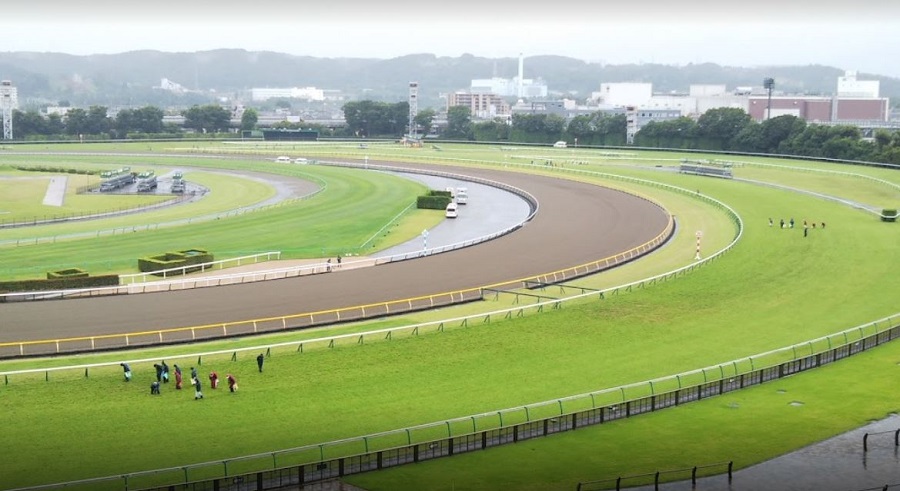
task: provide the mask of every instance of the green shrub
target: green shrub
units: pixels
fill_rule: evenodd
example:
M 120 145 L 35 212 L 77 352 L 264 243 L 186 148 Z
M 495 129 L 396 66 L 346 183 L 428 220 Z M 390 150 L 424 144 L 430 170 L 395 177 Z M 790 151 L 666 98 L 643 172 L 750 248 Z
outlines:
M 69 268 L 69 269 L 47 272 L 47 279 L 77 278 L 81 278 L 88 277 L 89 273 L 85 271 L 78 268 Z
M 200 249 L 189 249 L 175 252 L 168 252 L 155 256 L 151 256 L 138 259 L 138 269 L 142 272 L 152 272 L 212 262 L 214 260 L 212 255 L 207 251 Z M 188 268 L 184 272 L 191 272 L 200 270 L 202 268 Z M 179 271 L 167 274 L 181 274 Z
M 68 277 L 49 279 L 40 279 L 9 281 L 0 282 L 0 292 L 54 291 L 58 290 L 84 288 L 89 288 L 120 285 L 119 276 L 115 275 L 88 276 L 85 272 L 85 276 Z
M 441 210 L 446 208 L 447 204 L 449 204 L 451 200 L 448 192 L 448 196 L 419 196 L 417 199 L 417 209 L 434 209 Z
M 881 220 L 887 222 L 894 222 L 898 219 L 898 214 L 897 209 L 883 209 L 881 216 Z

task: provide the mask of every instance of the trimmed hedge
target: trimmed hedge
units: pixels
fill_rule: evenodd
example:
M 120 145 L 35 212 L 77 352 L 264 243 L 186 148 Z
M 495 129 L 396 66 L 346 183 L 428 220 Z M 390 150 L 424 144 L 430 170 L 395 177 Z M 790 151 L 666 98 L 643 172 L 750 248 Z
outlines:
M 82 169 L 46 166 L 15 166 L 16 169 L 21 171 L 53 173 L 60 174 L 79 174 L 94 175 L 99 173 L 100 171 L 93 169 Z
M 444 190 L 429 190 L 427 194 L 417 197 L 417 209 L 430 209 L 443 210 L 452 200 L 451 192 Z
M 116 286 L 120 284 L 119 275 L 101 275 L 99 276 L 65 277 L 66 278 L 22 280 L 0 282 L 0 292 L 52 291 L 70 289 L 89 288 L 109 286 Z
M 881 220 L 887 222 L 894 222 L 898 219 L 898 214 L 897 209 L 883 209 L 881 216 Z
M 85 271 L 78 268 L 69 268 L 71 269 L 59 270 L 60 271 L 47 272 L 47 279 L 81 278 L 88 277 L 89 273 Z
M 146 257 L 138 259 L 138 267 L 141 272 L 153 272 L 212 262 L 214 259 L 212 254 L 205 250 L 197 249 L 190 249 L 174 252 L 168 252 L 155 256 Z M 187 268 L 184 272 L 193 272 L 202 269 L 196 266 L 195 268 Z M 167 275 L 181 274 L 181 271 L 168 272 Z

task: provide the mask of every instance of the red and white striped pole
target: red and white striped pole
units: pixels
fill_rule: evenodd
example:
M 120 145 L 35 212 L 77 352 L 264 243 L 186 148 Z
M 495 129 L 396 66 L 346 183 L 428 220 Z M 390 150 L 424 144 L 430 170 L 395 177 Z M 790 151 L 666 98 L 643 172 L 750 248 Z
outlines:
M 701 239 L 703 234 L 702 231 L 698 230 L 695 235 L 697 240 L 696 243 L 696 251 L 695 260 L 700 260 L 701 258 Z

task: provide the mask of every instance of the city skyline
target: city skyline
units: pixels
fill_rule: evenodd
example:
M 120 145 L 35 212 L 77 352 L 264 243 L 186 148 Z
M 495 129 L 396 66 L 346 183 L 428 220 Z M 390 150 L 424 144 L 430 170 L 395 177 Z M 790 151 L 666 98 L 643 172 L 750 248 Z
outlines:
M 75 3 L 51 0 L 5 6 L 0 25 L 4 38 L 4 51 L 60 52 L 76 55 L 109 54 L 140 50 L 192 52 L 226 48 L 267 51 L 325 58 L 388 58 L 423 53 L 454 57 L 467 54 L 492 58 L 545 55 L 557 55 L 610 64 L 651 63 L 678 65 L 705 63 L 745 67 L 820 64 L 872 74 L 900 77 L 900 33 L 900 3 L 877 1 L 854 5 L 780 5 L 772 0 L 750 3 L 725 0 L 712 9 L 697 1 L 677 4 L 654 0 L 636 6 L 608 6 L 576 0 L 562 0 L 551 7 L 505 2 L 482 5 L 472 0 L 461 0 L 443 7 L 390 0 L 380 3 L 345 0 L 313 5 L 277 0 L 254 4 L 198 1 L 190 4 L 164 0 L 141 6 L 98 0 Z

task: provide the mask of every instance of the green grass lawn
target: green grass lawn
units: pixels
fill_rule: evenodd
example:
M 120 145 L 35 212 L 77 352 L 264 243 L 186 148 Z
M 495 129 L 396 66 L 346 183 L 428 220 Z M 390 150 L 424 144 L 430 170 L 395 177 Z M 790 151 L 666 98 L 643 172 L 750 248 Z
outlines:
M 271 251 L 282 251 L 282 258 L 313 258 L 345 253 L 373 252 L 373 244 L 369 243 L 366 252 L 359 249 L 367 240 L 409 206 L 425 188 L 420 184 L 393 175 L 315 166 L 303 166 L 302 172 L 296 167 L 290 170 L 301 177 L 323 183 L 328 191 L 304 200 L 298 200 L 258 211 L 238 214 L 233 211 L 275 195 L 272 188 L 260 182 L 202 171 L 186 173 L 186 178 L 214 190 L 209 196 L 197 202 L 146 213 L 92 221 L 5 230 L 0 230 L 0 239 L 18 241 L 0 248 L 0 274 L 9 279 L 41 276 L 45 270 L 77 267 L 95 274 L 137 272 L 137 258 L 167 251 L 197 248 L 209 250 L 218 259 Z M 422 223 L 434 224 L 442 217 L 421 213 L 414 216 L 427 217 Z M 385 247 L 404 239 L 399 238 L 390 241 L 378 240 L 377 245 Z M 191 216 L 206 218 L 188 221 Z
M 746 221 L 744 240 L 722 258 L 679 279 L 601 301 L 586 301 L 551 312 L 412 338 L 304 352 L 275 352 L 263 374 L 256 373 L 252 356 L 204 358 L 201 372 L 235 373 L 241 385 L 240 393 L 213 392 L 200 402 L 167 386 L 160 398 L 147 395 L 153 370 L 149 363 L 135 364 L 136 381 L 124 384 L 118 367 L 94 369 L 87 379 L 82 372 L 13 377 L 0 391 L 0 412 L 5 415 L 4 446 L 0 447 L 0 474 L 13 486 L 176 466 L 329 441 L 507 408 L 684 372 L 808 340 L 894 313 L 900 277 L 897 273 L 899 228 L 849 207 L 808 196 L 729 181 L 664 173 L 633 167 L 616 167 L 618 172 L 696 188 L 731 205 Z M 684 407 L 520 445 L 354 478 L 354 482 L 373 489 L 560 489 L 576 482 L 726 460 L 747 465 L 846 430 L 896 409 L 896 403 L 881 395 L 890 390 L 890 377 L 866 376 L 896 370 L 897 346 L 887 346 L 821 370 Z M 690 198 L 642 188 L 687 222 L 675 242 L 648 258 L 650 271 L 688 262 L 695 228 L 710 227 L 710 246 L 727 243 L 734 230 L 719 214 L 690 204 Z M 829 224 L 804 238 L 801 231 L 768 228 L 769 216 L 815 217 Z M 187 368 L 196 358 L 174 358 L 187 347 L 152 349 L 154 355 Z M 834 175 L 828 187 L 854 186 L 855 179 Z M 787 406 L 777 386 L 805 406 Z M 803 187 L 802 173 L 789 175 L 794 187 Z M 572 282 L 586 285 L 604 281 L 602 276 Z M 348 180 L 340 193 L 365 184 Z M 775 183 L 783 179 L 779 170 L 767 176 Z M 586 167 L 605 172 L 614 170 L 592 164 Z M 87 357 L 68 357 L 71 364 Z M 628 268 L 640 270 L 641 260 Z

